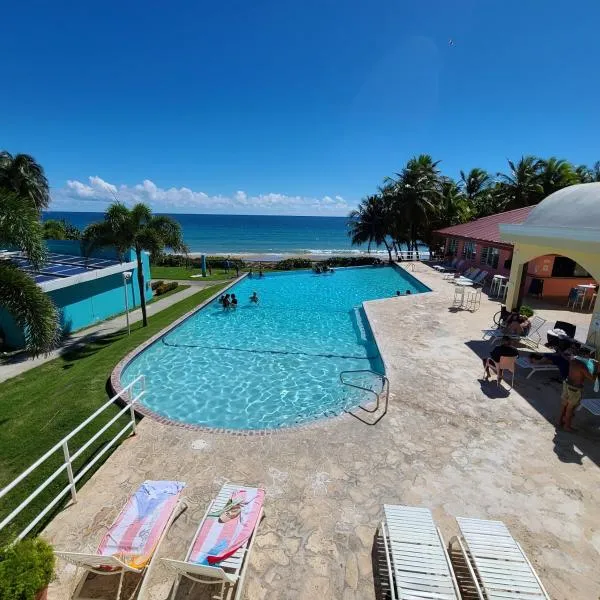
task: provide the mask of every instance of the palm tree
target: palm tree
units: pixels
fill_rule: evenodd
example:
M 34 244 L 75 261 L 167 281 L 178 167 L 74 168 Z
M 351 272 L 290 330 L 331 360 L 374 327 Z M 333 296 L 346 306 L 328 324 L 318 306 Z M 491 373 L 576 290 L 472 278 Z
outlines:
M 440 227 L 445 227 L 460 224 L 466 222 L 474 211 L 471 207 L 468 197 L 454 180 L 448 177 L 443 177 L 441 184 L 441 195 L 439 208 L 436 220 L 440 223 Z
M 64 219 L 56 220 L 58 219 L 48 219 L 43 222 L 43 235 L 44 239 L 59 240 L 81 240 L 81 231 L 76 227 Z
M 585 165 L 581 165 L 575 168 L 576 174 L 580 183 L 600 182 L 600 161 L 597 161 L 591 169 Z
M 55 346 L 59 339 L 59 315 L 50 299 L 28 274 L 6 259 L 0 260 L 0 306 L 12 316 L 16 324 L 24 330 L 26 350 L 34 356 L 47 352 Z M 44 260 L 45 248 L 42 237 L 42 231 L 37 208 L 28 198 L 23 198 L 16 192 L 0 189 L 0 245 L 17 248 L 24 252 L 34 268 L 38 268 Z
M 576 171 L 572 164 L 562 159 L 558 159 L 553 156 L 548 159 L 542 160 L 540 165 L 539 182 L 542 187 L 542 198 L 547 196 L 556 191 L 565 187 L 578 183 L 579 179 Z
M 437 166 L 440 161 L 434 161 L 430 155 L 420 155 L 409 160 L 403 170 L 394 177 L 385 179 L 387 196 L 389 200 L 393 219 L 406 222 L 409 230 L 410 249 L 418 250 L 418 241 L 431 238 L 432 225 L 441 200 L 442 188 L 439 170 Z
M 377 247 L 384 244 L 389 255 L 389 262 L 392 262 L 391 247 L 387 239 L 390 232 L 390 222 L 388 209 L 382 195 L 372 195 L 361 200 L 359 206 L 349 214 L 348 229 L 348 234 L 351 238 L 352 245 L 357 245 L 368 244 L 367 250 L 370 252 L 371 246 L 374 243 Z
M 460 171 L 460 185 L 467 199 L 471 209 L 471 216 L 476 218 L 490 214 L 490 206 L 494 204 L 491 197 L 492 185 L 492 179 L 488 172 L 479 168 L 473 168 L 467 173 Z
M 49 186 L 43 169 L 32 156 L 25 154 L 12 155 L 6 151 L 0 151 L 0 188 L 13 191 L 23 199 L 28 199 L 38 212 L 48 207 L 50 199 L 49 194 Z
M 96 248 L 101 247 L 114 246 L 121 258 L 131 247 L 135 251 L 137 262 L 137 274 L 143 321 L 143 326 L 147 326 L 147 319 L 145 295 L 145 288 L 142 259 L 142 251 L 149 251 L 152 256 L 157 256 L 167 248 L 176 251 L 188 252 L 182 237 L 181 226 L 177 221 L 167 216 L 154 216 L 148 206 L 142 203 L 138 203 L 130 209 L 120 202 L 115 202 L 106 210 L 103 221 L 88 225 L 83 232 L 83 241 L 88 255 Z
M 512 161 L 508 160 L 510 170 L 509 174 L 498 173 L 500 185 L 498 191 L 504 196 L 506 203 L 506 208 L 511 209 L 525 207 L 538 202 L 543 194 L 543 190 L 540 180 L 540 172 L 542 165 L 542 161 L 534 156 L 523 156 L 516 164 Z

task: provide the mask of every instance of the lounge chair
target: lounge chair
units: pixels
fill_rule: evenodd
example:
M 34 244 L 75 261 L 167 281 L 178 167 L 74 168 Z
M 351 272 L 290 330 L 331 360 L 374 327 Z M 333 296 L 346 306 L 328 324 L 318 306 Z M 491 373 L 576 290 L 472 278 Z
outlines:
M 451 279 L 452 283 L 459 281 L 466 281 L 474 283 L 476 278 L 480 274 L 480 269 L 476 268 L 470 268 L 457 278 L 455 277 Z
M 119 583 L 115 599 L 120 600 L 125 573 L 130 572 L 140 574 L 138 598 L 142 598 L 147 575 L 151 572 L 160 545 L 172 523 L 185 504 L 181 496 L 185 483 L 174 481 L 145 481 L 129 499 L 103 538 L 95 554 L 56 551 L 55 555 L 84 570 L 83 576 L 72 597 L 77 600 L 90 572 L 100 575 L 119 575 Z
M 449 548 L 457 543 L 466 563 L 479 599 L 484 600 L 499 599 L 540 600 L 551 600 L 539 578 L 520 546 L 514 539 L 502 521 L 495 521 L 464 518 L 457 518 L 461 536 L 452 537 Z
M 529 369 L 530 371 L 526 378 L 528 379 L 532 377 L 536 372 L 552 372 L 559 371 L 558 367 L 553 364 L 536 364 L 531 362 L 528 358 L 524 356 L 519 356 L 516 361 L 517 366 L 523 369 Z
M 439 265 L 433 265 L 432 269 L 433 268 L 439 271 L 442 271 L 447 268 L 451 268 L 455 267 L 456 263 L 458 262 L 458 258 L 454 258 L 453 260 L 447 261 L 446 262 Z
M 196 583 L 222 586 L 219 595 L 211 598 L 230 599 L 235 589 L 235 600 L 241 597 L 246 569 L 255 538 L 256 531 L 263 515 L 264 489 L 225 484 L 209 506 L 194 536 L 184 560 L 162 559 L 164 564 L 177 575 L 172 591 L 171 598 L 175 598 L 183 576 Z M 224 524 L 219 518 L 227 508 L 236 505 L 241 505 L 241 513 Z
M 505 336 L 517 341 L 518 341 L 525 346 L 536 349 L 541 341 L 540 330 L 546 321 L 546 320 L 538 316 L 534 316 L 531 320 L 531 323 L 529 331 L 526 336 L 523 336 L 505 333 L 503 329 L 489 329 L 483 330 L 483 339 L 489 339 L 490 343 L 493 344 L 498 340 Z
M 582 400 L 579 409 L 584 408 L 592 414 L 596 416 L 600 416 L 600 398 L 587 398 Z
M 449 266 L 438 269 L 439 272 L 447 273 L 452 272 L 459 270 L 464 263 L 464 260 L 460 260 L 456 258 L 455 258 Z
M 458 600 L 460 596 L 458 586 L 442 536 L 435 524 L 430 509 L 386 504 L 384 508 L 385 520 L 381 525 L 381 530 L 384 540 L 392 600 L 432 599 L 449 600 Z
M 465 262 L 466 261 L 462 260 L 457 263 L 455 268 L 446 269 L 442 272 L 444 275 L 444 279 L 449 279 L 453 278 L 455 273 L 460 272 Z

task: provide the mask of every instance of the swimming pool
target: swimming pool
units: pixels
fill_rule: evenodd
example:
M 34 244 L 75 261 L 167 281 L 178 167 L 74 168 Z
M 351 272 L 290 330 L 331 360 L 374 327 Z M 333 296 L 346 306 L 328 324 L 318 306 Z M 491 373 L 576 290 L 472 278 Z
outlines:
M 365 398 L 360 391 L 341 385 L 339 375 L 344 370 L 369 369 L 383 373 L 383 365 L 361 305 L 362 301 L 395 296 L 397 290 L 421 293 L 429 289 L 403 270 L 387 266 L 336 269 L 334 273 L 317 275 L 308 271 L 267 274 L 264 278 L 246 278 L 228 290 L 239 298 L 239 307 L 234 310 L 224 310 L 216 300 L 184 321 L 138 355 L 127 365 L 121 375 L 121 383 L 125 386 L 141 374 L 145 374 L 147 393 L 142 402 L 152 411 L 171 420 L 202 426 L 231 429 L 270 429 L 293 426 L 340 413 L 362 402 Z M 255 290 L 261 300 L 255 305 L 248 300 Z

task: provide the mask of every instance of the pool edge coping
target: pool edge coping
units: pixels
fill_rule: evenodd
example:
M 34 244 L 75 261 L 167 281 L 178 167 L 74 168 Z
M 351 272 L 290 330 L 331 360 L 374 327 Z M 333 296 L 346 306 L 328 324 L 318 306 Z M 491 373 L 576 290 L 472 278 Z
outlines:
M 214 427 L 189 423 L 168 418 L 154 411 L 141 403 L 137 403 L 134 407 L 135 412 L 161 424 L 179 427 L 184 429 L 208 433 L 223 434 L 239 436 L 259 436 L 276 435 L 318 428 L 339 420 L 348 419 L 353 415 L 347 411 L 333 416 L 320 418 L 314 421 L 276 428 L 266 429 L 234 429 Z M 201 310 L 221 294 L 250 275 L 246 272 L 208 298 L 201 302 L 198 306 L 184 314 L 131 351 L 117 363 L 110 375 L 110 386 L 114 395 L 122 393 L 124 387 L 121 383 L 121 376 L 124 369 L 132 360 L 182 322 Z M 387 371 L 385 359 L 381 351 L 367 311 L 365 307 L 365 303 L 377 302 L 388 298 L 362 301 L 361 305 L 371 333 L 384 367 L 384 371 Z M 125 402 L 131 403 L 130 394 L 126 393 L 121 396 Z M 393 261 L 392 266 L 408 273 L 403 267 Z M 413 278 L 433 292 L 433 290 L 424 284 L 412 274 Z

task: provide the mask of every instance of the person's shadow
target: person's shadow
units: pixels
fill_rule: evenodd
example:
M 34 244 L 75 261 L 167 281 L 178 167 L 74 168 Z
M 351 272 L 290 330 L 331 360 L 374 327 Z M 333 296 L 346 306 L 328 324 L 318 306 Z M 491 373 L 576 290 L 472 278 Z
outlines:
M 553 440 L 555 453 L 561 462 L 582 465 L 582 461 L 584 454 L 579 451 L 575 446 L 576 435 L 558 428 L 557 427 Z
M 507 398 L 510 394 L 510 388 L 505 387 L 507 384 L 503 382 L 498 387 L 495 377 L 493 377 L 489 380 L 485 380 L 483 377 L 478 379 L 481 389 L 482 393 L 486 396 L 491 399 L 503 398 Z

